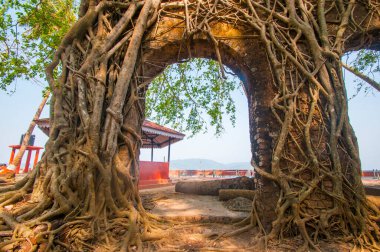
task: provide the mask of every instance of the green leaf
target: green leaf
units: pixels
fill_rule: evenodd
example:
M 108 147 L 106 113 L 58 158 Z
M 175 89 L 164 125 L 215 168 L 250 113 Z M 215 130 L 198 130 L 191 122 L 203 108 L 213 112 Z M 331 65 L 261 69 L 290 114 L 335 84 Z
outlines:
M 45 80 L 44 72 L 47 63 L 52 60 L 53 53 L 59 45 L 61 40 L 71 26 L 76 20 L 77 4 L 75 0 L 32 0 L 20 1 L 10 0 L 6 1 L 2 0 L 0 10 L 0 61 L 0 89 L 7 90 L 17 78 L 24 78 L 28 80 L 39 79 Z
M 195 58 L 182 63 L 171 65 L 161 74 L 153 80 L 148 90 L 146 100 L 146 116 L 152 120 L 168 125 L 178 130 L 190 132 L 191 136 L 201 132 L 205 132 L 209 130 L 208 125 L 213 128 L 215 135 L 219 136 L 224 131 L 223 122 L 223 118 L 227 117 L 234 126 L 236 121 L 236 111 L 235 104 L 231 96 L 232 92 L 241 87 L 241 82 L 236 76 L 228 75 L 227 79 L 221 78 L 219 66 L 218 62 L 211 60 Z

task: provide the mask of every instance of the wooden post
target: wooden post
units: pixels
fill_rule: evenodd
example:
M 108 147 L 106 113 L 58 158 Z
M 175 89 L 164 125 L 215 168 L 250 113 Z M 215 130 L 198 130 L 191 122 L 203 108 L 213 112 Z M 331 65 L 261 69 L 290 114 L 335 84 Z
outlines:
M 9 162 L 9 164 L 13 163 L 14 158 L 16 149 L 13 147 L 12 146 L 12 150 Z
M 19 174 L 21 164 L 22 160 L 21 158 L 20 161 L 18 165 L 15 170 L 15 174 Z
M 27 173 L 29 171 L 29 167 L 30 163 L 31 155 L 32 150 L 30 149 L 28 149 L 28 153 L 25 167 L 23 173 Z
M 170 158 L 171 144 L 171 137 L 169 137 L 168 153 L 168 163 L 170 163 Z
M 37 149 L 35 155 L 33 166 L 33 170 L 35 168 L 38 162 L 39 154 L 39 149 Z
M 153 162 L 153 145 L 154 141 L 153 143 L 153 138 L 151 138 L 151 162 Z

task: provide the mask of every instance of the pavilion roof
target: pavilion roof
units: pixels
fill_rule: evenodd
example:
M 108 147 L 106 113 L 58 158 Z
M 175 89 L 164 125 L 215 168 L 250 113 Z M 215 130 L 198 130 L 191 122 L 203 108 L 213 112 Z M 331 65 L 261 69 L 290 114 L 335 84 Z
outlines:
M 182 133 L 161 125 L 152 122 L 147 120 L 144 120 L 142 128 L 142 139 L 143 143 L 142 148 L 162 148 L 168 146 L 170 141 L 171 145 L 172 144 L 182 140 L 186 135 Z M 49 135 L 50 125 L 50 118 L 42 118 L 35 121 L 39 128 L 47 135 Z
M 174 130 L 152 122 L 151 121 L 145 120 L 142 127 L 142 136 L 143 144 L 142 148 L 162 148 L 169 145 L 169 140 L 171 144 L 180 141 L 185 137 L 185 134 L 179 132 Z
M 40 119 L 34 120 L 39 128 L 48 136 L 49 136 L 50 126 L 50 119 L 48 118 L 44 118 Z

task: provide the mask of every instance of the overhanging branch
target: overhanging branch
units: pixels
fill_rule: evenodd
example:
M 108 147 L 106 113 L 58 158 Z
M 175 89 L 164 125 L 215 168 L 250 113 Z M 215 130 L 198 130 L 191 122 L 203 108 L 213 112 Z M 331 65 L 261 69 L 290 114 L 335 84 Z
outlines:
M 374 80 L 360 72 L 346 64 L 342 63 L 342 66 L 347 70 L 355 75 L 361 79 L 366 82 L 378 91 L 380 92 L 380 84 Z

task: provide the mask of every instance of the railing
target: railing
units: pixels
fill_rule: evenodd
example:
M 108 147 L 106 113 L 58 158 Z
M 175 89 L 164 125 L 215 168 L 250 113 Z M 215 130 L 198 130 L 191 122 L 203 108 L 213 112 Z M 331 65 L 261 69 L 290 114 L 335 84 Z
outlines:
M 363 171 L 362 172 L 362 177 L 372 177 L 376 178 L 380 177 L 380 170 L 365 170 Z
M 186 177 L 223 177 L 244 176 L 253 176 L 255 171 L 246 169 L 228 170 L 222 170 L 214 169 L 212 170 L 169 170 L 169 177 L 171 178 Z M 364 170 L 366 171 L 362 171 L 362 177 L 380 177 L 380 170 Z

